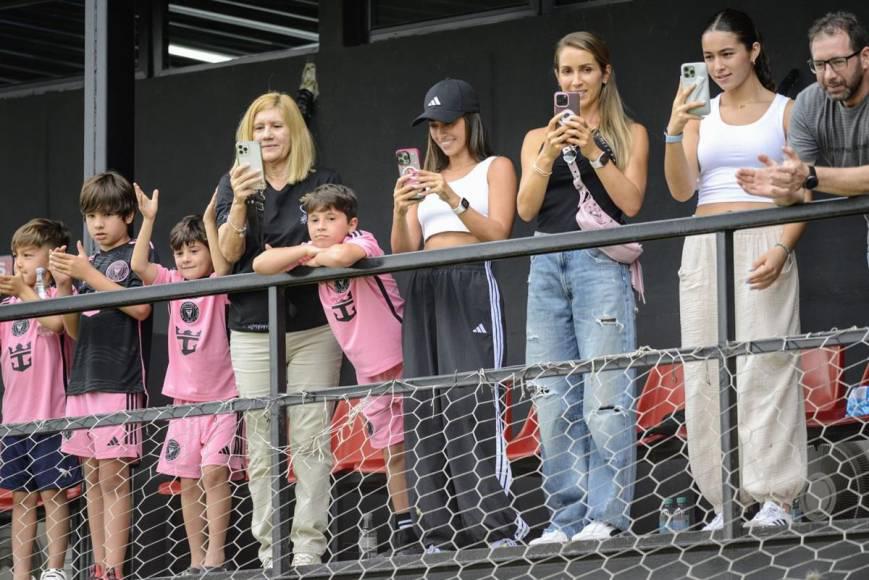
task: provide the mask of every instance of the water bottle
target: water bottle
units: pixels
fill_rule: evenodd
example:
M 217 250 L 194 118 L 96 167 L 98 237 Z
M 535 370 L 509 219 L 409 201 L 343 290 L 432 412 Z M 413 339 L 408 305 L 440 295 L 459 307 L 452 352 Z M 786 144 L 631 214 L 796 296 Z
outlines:
M 48 297 L 45 285 L 44 274 L 45 276 L 45 268 L 41 267 L 37 267 L 35 271 L 36 277 L 36 291 L 38 295 L 41 299 L 45 299 Z
M 373 518 L 372 513 L 367 513 L 363 516 L 359 539 L 359 553 L 360 559 L 369 559 L 377 557 L 377 551 L 378 545 L 376 529 L 372 526 Z
M 678 496 L 676 502 L 676 508 L 671 519 L 670 529 L 675 533 L 686 531 L 691 527 L 690 514 L 687 504 L 687 498 L 683 496 Z
M 674 513 L 674 504 L 672 498 L 666 498 L 663 502 L 659 514 L 659 522 L 658 533 L 663 534 L 673 533 L 672 532 L 671 524 Z

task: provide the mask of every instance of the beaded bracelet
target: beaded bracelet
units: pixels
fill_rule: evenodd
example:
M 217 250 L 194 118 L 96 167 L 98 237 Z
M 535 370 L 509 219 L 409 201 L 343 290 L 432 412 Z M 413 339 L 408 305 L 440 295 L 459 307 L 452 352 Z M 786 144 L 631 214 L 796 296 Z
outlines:
M 228 218 L 226 223 L 230 225 L 230 226 L 235 232 L 237 234 L 240 236 L 244 236 L 247 230 L 247 225 L 246 225 L 240 228 L 234 225 Z
M 775 247 L 780 247 L 786 252 L 786 256 L 789 257 L 791 254 L 792 249 L 788 248 L 784 243 L 779 242 L 775 244 Z

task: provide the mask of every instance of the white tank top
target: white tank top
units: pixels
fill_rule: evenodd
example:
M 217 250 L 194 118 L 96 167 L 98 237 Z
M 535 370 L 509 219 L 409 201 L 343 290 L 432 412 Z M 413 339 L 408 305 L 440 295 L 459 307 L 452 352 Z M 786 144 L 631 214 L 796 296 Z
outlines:
M 748 125 L 729 125 L 722 121 L 720 113 L 720 95 L 711 100 L 711 113 L 701 121 L 699 129 L 698 158 L 700 173 L 698 181 L 698 205 L 726 202 L 764 202 L 773 203 L 772 199 L 749 195 L 736 183 L 735 172 L 742 167 L 761 167 L 757 156 L 762 153 L 779 163 L 783 158 L 782 148 L 787 143 L 783 127 L 784 114 L 788 98 L 778 94 L 760 119 Z
M 470 232 L 449 205 L 434 194 L 429 194 L 419 205 L 417 214 L 422 230 L 424 240 L 428 240 L 433 235 L 444 232 Z M 469 173 L 457 180 L 448 182 L 450 186 L 456 194 L 467 199 L 471 208 L 484 216 L 488 216 L 489 189 L 488 184 L 488 169 L 495 157 L 491 156 L 474 166 Z

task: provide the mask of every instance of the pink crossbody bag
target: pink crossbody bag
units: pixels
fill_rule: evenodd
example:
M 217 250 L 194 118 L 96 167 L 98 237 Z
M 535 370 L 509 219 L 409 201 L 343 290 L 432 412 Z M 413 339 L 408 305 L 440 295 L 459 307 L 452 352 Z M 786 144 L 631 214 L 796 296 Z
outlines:
M 577 153 L 571 148 L 564 148 L 563 155 L 573 177 L 573 183 L 579 194 L 578 210 L 576 214 L 576 221 L 581 230 L 586 231 L 606 229 L 617 227 L 621 225 L 604 211 L 595 200 L 582 179 L 576 160 Z M 630 266 L 632 288 L 640 295 L 641 300 L 645 303 L 643 274 L 639 258 L 643 251 L 642 245 L 636 241 L 617 245 L 605 246 L 598 248 L 612 259 L 616 261 Z M 613 163 L 615 159 L 608 145 L 595 139 L 599 146 L 608 154 Z

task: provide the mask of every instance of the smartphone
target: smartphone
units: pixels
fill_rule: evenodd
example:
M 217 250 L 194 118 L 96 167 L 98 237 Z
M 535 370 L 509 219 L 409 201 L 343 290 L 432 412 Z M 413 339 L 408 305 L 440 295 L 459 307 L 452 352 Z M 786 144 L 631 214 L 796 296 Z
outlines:
M 563 114 L 559 122 L 563 124 L 570 115 L 580 115 L 580 95 L 576 92 L 565 92 L 559 91 L 554 93 L 554 115 Z
M 402 148 L 395 151 L 395 156 L 400 176 L 411 176 L 411 182 L 413 178 L 421 169 L 420 160 L 420 154 L 418 148 Z M 425 199 L 425 194 L 420 193 L 414 198 L 420 200 Z
M 681 64 L 681 81 L 682 85 L 695 85 L 694 89 L 687 99 L 687 102 L 695 101 L 699 101 L 703 102 L 703 106 L 687 111 L 691 114 L 699 116 L 705 116 L 710 114 L 710 96 L 709 81 L 706 64 L 702 62 L 695 62 Z
M 247 164 L 252 168 L 260 172 L 262 179 L 258 189 L 265 190 L 266 185 L 264 179 L 264 171 L 260 144 L 255 141 L 241 141 L 236 143 L 236 160 L 238 165 Z

